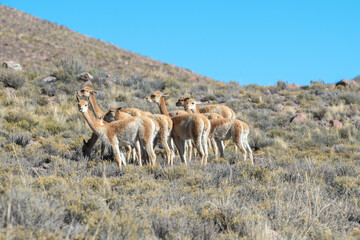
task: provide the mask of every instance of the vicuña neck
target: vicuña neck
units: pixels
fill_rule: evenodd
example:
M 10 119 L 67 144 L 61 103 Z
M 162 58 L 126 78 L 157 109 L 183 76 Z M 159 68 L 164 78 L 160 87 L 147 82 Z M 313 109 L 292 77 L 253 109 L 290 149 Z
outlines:
M 197 103 L 195 106 L 195 113 L 200 113 Z
M 98 135 L 99 135 L 100 129 L 104 127 L 98 123 L 97 122 L 93 116 L 91 114 L 89 109 L 84 113 L 83 114 L 84 116 L 91 129 Z
M 103 112 L 100 108 L 97 103 L 94 95 L 92 94 L 94 93 L 90 93 L 90 97 L 89 97 L 91 105 L 94 111 L 94 113 L 97 118 L 99 118 L 105 114 L 105 112 Z
M 161 113 L 167 116 L 169 116 L 166 106 L 164 97 L 162 95 L 160 98 L 160 104 L 158 104 L 159 108 Z

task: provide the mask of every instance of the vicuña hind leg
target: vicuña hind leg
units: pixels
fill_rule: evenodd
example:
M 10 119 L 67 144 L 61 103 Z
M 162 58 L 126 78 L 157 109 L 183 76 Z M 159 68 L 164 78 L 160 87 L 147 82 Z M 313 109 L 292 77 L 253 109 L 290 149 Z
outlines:
M 246 151 L 243 145 L 242 140 L 243 136 L 242 135 L 244 134 L 240 134 L 240 136 L 237 134 L 236 134 L 233 139 L 233 140 L 235 144 L 240 150 L 241 154 L 242 153 L 244 161 L 246 161 L 246 157 L 247 157 Z
M 136 156 L 136 158 L 138 162 L 139 166 L 142 166 L 141 150 L 140 142 L 138 140 L 135 144 Z M 135 155 L 133 155 L 133 160 L 135 163 Z
M 196 138 L 194 138 L 194 143 L 196 148 L 199 153 L 201 160 L 201 165 L 206 164 L 204 157 L 205 157 L 205 154 L 202 142 L 201 136 L 200 136 Z
M 203 161 L 205 165 L 207 164 L 208 154 L 208 146 L 207 141 L 209 138 L 209 131 L 210 129 L 206 130 L 205 129 L 201 137 L 201 142 L 203 147 L 204 153 L 204 159 Z
M 225 158 L 224 153 L 224 142 L 219 140 L 215 140 L 217 147 L 219 151 L 220 155 L 221 158 Z M 217 160 L 218 159 L 218 155 L 216 155 Z
M 171 161 L 170 163 L 172 167 L 173 163 L 173 160 L 175 156 L 175 148 L 174 143 L 171 137 L 168 137 L 167 142 L 168 140 L 168 145 L 170 148 L 170 155 L 171 153 L 170 157 Z
M 145 150 L 147 154 L 150 159 L 150 164 L 153 166 L 155 166 L 156 162 L 156 156 L 151 142 L 146 142 L 148 143 L 143 143 L 143 144 L 145 148 Z
M 217 155 L 217 153 L 218 149 L 215 141 L 214 138 L 210 138 L 212 139 L 209 139 L 210 143 L 209 145 L 212 147 L 213 152 L 216 157 Z
M 180 139 L 179 137 L 174 137 L 173 139 L 176 146 L 178 150 L 180 157 L 183 163 L 184 162 L 187 166 L 187 163 L 185 151 L 185 141 Z
M 243 144 L 246 148 L 249 153 L 250 159 L 252 163 L 253 164 L 254 164 L 253 155 L 252 151 L 248 143 L 248 134 L 250 133 L 246 133 L 245 135 L 244 133 L 243 140 Z
M 116 144 L 112 144 L 113 153 L 114 155 L 119 168 L 122 169 L 122 165 L 123 163 L 125 167 L 126 165 L 125 156 L 122 154 L 119 148 L 119 146 L 116 142 Z

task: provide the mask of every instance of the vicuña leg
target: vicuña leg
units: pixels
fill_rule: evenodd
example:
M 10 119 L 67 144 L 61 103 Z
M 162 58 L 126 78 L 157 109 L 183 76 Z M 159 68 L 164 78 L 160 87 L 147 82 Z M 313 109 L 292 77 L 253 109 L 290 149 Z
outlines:
M 85 157 L 90 157 L 91 152 L 98 138 L 98 136 L 94 133 L 92 133 L 91 138 L 86 142 L 87 141 L 83 140 L 83 145 L 82 150 L 84 158 Z
M 185 141 L 176 136 L 173 139 L 176 146 L 178 150 L 180 157 L 182 161 L 183 162 L 187 165 L 185 150 Z
M 249 153 L 250 159 L 253 165 L 254 163 L 253 158 L 253 154 L 251 149 L 248 143 L 248 136 L 249 132 L 248 132 L 244 134 L 243 137 L 243 144 L 246 148 Z
M 241 154 L 242 153 L 244 161 L 246 161 L 247 154 L 246 151 L 245 147 L 243 145 L 243 132 L 242 132 L 238 134 L 235 134 L 233 140 L 235 144 L 240 150 Z
M 117 162 L 119 168 L 122 169 L 122 165 L 123 163 L 125 167 L 126 165 L 126 163 L 125 158 L 123 154 L 120 150 L 119 148 L 119 144 L 117 143 L 113 143 L 115 144 L 112 144 L 113 153 Z

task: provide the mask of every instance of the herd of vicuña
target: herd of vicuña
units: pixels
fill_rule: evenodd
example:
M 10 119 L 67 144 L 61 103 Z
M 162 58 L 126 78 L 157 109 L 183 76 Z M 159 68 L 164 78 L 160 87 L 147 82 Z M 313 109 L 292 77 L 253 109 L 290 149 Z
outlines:
M 83 115 L 86 121 L 93 132 L 89 140 L 85 141 L 82 149 L 84 156 L 89 156 L 98 138 L 101 142 L 101 158 L 103 158 L 105 146 L 111 147 L 119 169 L 129 163 L 131 159 L 141 166 L 144 159 L 152 165 L 156 165 L 156 155 L 154 149 L 157 144 L 161 144 L 166 154 L 167 163 L 172 166 L 175 155 L 175 145 L 182 162 L 186 164 L 191 161 L 191 156 L 199 154 L 202 164 L 206 164 L 208 157 L 208 147 L 212 148 L 217 158 L 220 153 L 220 157 L 224 158 L 224 149 L 229 139 L 233 141 L 235 149 L 239 148 L 245 161 L 249 157 L 253 165 L 253 158 L 252 151 L 248 143 L 249 127 L 246 123 L 237 119 L 234 111 L 225 105 L 208 105 L 200 107 L 195 99 L 182 95 L 178 100 L 175 106 L 182 106 L 185 110 L 167 111 L 165 100 L 168 94 L 157 91 L 145 98 L 147 102 L 157 103 L 161 114 L 155 114 L 135 108 L 128 108 L 118 107 L 112 108 L 105 112 L 101 110 L 95 98 L 96 91 L 90 87 L 85 87 L 75 93 L 79 110 Z M 122 149 L 126 150 L 126 157 Z

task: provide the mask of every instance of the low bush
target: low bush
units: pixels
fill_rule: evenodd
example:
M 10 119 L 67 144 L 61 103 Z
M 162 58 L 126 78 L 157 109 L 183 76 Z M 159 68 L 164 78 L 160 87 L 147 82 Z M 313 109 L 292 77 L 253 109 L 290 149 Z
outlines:
M 0 68 L 0 82 L 2 82 L 5 87 L 9 87 L 13 88 L 18 89 L 23 86 L 26 80 L 26 78 L 23 72 L 21 71 L 17 71 L 10 69 L 8 69 Z

